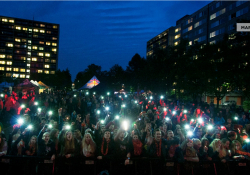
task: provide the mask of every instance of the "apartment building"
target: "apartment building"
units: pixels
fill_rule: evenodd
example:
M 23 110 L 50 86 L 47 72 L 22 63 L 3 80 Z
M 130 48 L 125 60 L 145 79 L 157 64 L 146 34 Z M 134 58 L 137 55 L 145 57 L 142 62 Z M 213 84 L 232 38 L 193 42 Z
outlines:
M 58 64 L 59 26 L 59 24 L 55 24 L 37 21 L 8 17 L 4 16 L 0 16 L 0 73 L 1 77 L 30 78 L 30 75 L 34 73 L 55 74 Z

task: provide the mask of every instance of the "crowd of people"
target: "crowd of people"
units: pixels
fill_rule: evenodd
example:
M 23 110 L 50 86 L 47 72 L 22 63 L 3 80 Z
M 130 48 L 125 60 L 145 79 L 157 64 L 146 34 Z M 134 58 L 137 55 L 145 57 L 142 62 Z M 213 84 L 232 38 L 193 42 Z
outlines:
M 209 104 L 202 102 L 192 102 L 170 101 L 164 96 L 151 93 L 135 94 L 98 94 L 94 92 L 71 92 L 60 91 L 56 92 L 36 94 L 34 92 L 29 92 L 18 97 L 15 93 L 5 93 L 0 104 L 1 110 L 0 158 L 2 158 L 0 165 L 4 165 L 8 155 L 20 157 L 43 157 L 64 166 L 56 166 L 39 162 L 30 161 L 28 165 L 31 169 L 29 170 L 31 174 L 44 174 L 51 173 L 53 168 L 55 173 L 62 174 L 67 171 L 70 165 L 75 174 L 82 172 L 78 161 L 84 160 L 93 169 L 91 165 L 96 164 L 96 174 L 105 172 L 107 175 L 111 170 L 111 166 L 108 162 L 112 160 L 114 174 L 122 174 L 129 170 L 134 161 L 140 161 L 151 160 L 151 172 L 158 174 L 165 170 L 174 174 L 177 170 L 186 174 L 197 174 L 201 173 L 224 174 L 245 170 L 247 161 L 250 157 L 250 145 L 248 137 L 250 131 L 249 114 L 235 104 L 216 109 L 213 103 Z M 147 174 L 150 170 L 145 162 L 137 167 L 140 174 Z M 13 160 L 5 173 L 20 170 L 15 168 L 17 162 Z M 5 133 L 4 129 L 10 125 L 13 129 L 11 133 Z M 90 171 L 86 166 L 84 171 Z

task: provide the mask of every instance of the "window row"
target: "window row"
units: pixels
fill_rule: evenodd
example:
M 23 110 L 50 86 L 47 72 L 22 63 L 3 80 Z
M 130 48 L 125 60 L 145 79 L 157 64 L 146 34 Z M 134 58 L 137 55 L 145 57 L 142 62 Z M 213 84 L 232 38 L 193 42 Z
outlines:
M 220 29 L 210 33 L 210 38 L 212 38 L 219 35 L 224 33 L 225 32 L 225 28 L 222 28 Z
M 212 20 L 221 15 L 225 13 L 226 12 L 226 8 L 224 8 L 219 11 L 211 15 L 210 16 L 210 20 Z

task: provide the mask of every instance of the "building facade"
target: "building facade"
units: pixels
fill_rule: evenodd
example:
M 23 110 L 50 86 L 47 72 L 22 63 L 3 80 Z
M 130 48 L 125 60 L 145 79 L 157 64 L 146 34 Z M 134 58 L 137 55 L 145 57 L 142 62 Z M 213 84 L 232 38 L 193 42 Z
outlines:
M 147 42 L 147 57 L 151 56 L 159 47 L 163 49 L 169 46 L 178 45 L 181 39 L 185 39 L 189 40 L 189 45 L 191 45 L 195 42 L 201 42 L 205 44 L 210 43 L 210 44 L 215 43 L 223 38 L 225 33 L 230 34 L 236 32 L 236 24 L 238 20 L 242 19 L 246 20 L 250 20 L 250 1 L 213 1 L 207 5 L 190 15 L 186 15 L 180 19 L 176 21 L 176 26 L 170 28 L 153 38 Z M 163 39 L 167 40 L 168 42 L 162 45 L 163 42 L 160 41 Z M 164 33 L 168 33 L 167 34 L 164 39 Z
M 30 20 L 0 16 L 0 73 L 1 77 L 30 78 L 30 75 L 34 73 L 55 74 L 58 65 L 59 31 L 59 24 L 55 24 Z

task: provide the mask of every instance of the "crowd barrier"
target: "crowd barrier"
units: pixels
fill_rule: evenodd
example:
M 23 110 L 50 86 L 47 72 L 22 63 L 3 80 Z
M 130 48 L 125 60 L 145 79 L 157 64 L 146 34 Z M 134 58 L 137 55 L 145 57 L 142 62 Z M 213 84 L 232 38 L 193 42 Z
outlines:
M 159 175 L 157 174 L 178 175 L 186 174 L 195 175 L 209 175 L 213 174 L 217 175 L 234 174 L 238 174 L 242 175 L 250 173 L 250 161 L 245 159 L 245 160 L 236 161 L 232 160 L 226 163 L 207 161 L 209 162 L 200 162 L 196 163 L 186 162 L 182 163 L 165 160 L 154 158 L 131 158 L 128 165 L 124 165 L 125 159 L 108 159 L 98 160 L 95 158 L 73 157 L 68 159 L 59 157 L 52 161 L 48 158 L 43 157 L 19 156 L 2 156 L 0 159 L 0 167 L 1 175 L 10 174 L 17 174 L 34 175 L 38 174 L 55 175 L 59 174 L 72 175 L 70 174 L 77 175 L 79 174 L 84 175 L 105 175 L 105 173 L 111 175 L 120 175 L 124 174 L 135 175 Z

